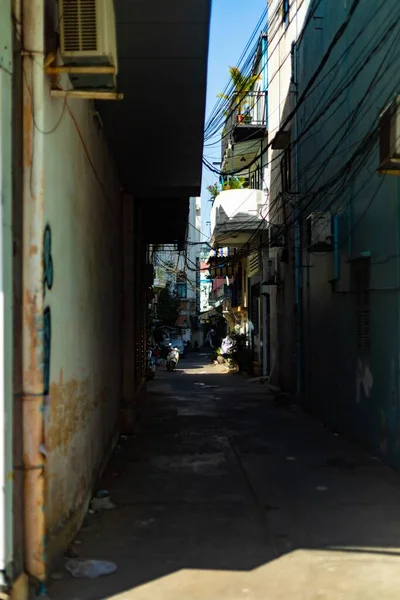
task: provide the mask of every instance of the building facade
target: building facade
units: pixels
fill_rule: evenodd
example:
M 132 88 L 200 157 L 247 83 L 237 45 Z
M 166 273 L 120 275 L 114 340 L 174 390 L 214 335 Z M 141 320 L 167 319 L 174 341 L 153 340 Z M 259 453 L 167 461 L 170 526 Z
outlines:
M 271 144 L 269 151 L 270 220 L 283 235 L 278 253 L 277 268 L 279 279 L 271 300 L 272 354 L 276 357 L 275 379 L 283 387 L 297 393 L 307 409 L 317 413 L 335 429 L 345 432 L 396 467 L 400 466 L 400 426 L 398 415 L 400 403 L 399 338 L 399 170 L 396 166 L 399 146 L 396 124 L 398 117 L 398 71 L 400 64 L 398 26 L 398 6 L 395 0 L 374 5 L 366 1 L 333 3 L 313 1 L 283 2 L 272 0 L 269 4 L 269 117 Z
M 186 234 L 189 198 L 200 194 L 202 135 L 210 5 L 209 0 L 200 1 L 191 12 L 191 22 L 196 34 L 189 54 L 185 25 L 170 26 L 169 12 L 162 2 L 134 9 L 112 1 L 95 4 L 101 9 L 83 14 L 86 4 L 74 3 L 76 10 L 63 12 L 60 0 L 5 0 L 0 7 L 1 50 L 0 55 L 0 187 L 1 193 L 0 286 L 0 592 L 27 599 L 29 582 L 37 582 L 41 596 L 46 596 L 46 579 L 81 526 L 97 482 L 121 433 L 132 433 L 137 411 L 146 392 L 145 366 L 147 313 L 153 280 L 148 248 L 150 244 L 182 244 Z M 165 98 L 151 96 L 146 107 L 150 115 L 167 111 L 163 122 L 168 144 L 162 141 L 158 127 L 136 117 L 143 112 L 143 101 L 136 93 L 138 84 L 146 89 L 148 72 L 164 85 Z M 143 163 L 139 179 L 133 172 L 157 136 L 160 141 L 157 171 Z M 190 119 L 177 119 L 168 103 L 179 83 Z M 100 48 L 82 49 L 81 19 L 88 19 Z M 173 52 L 157 49 L 163 60 L 154 60 L 151 54 L 160 42 L 160 27 L 164 38 L 174 39 Z M 185 7 L 177 7 L 179 24 L 185 22 Z M 172 167 L 171 156 L 183 166 L 180 175 Z M 184 60 L 188 73 L 184 74 L 175 67 Z M 71 58 L 66 31 L 75 45 Z M 119 62 L 118 47 L 124 47 L 124 60 Z
M 180 315 L 176 324 L 184 341 L 192 344 L 201 342 L 199 317 L 200 311 L 200 263 L 201 241 L 201 197 L 190 197 L 189 205 L 188 221 L 186 227 L 186 238 L 184 246 L 180 249 L 175 245 L 162 245 L 152 247 L 151 258 L 154 268 L 154 278 L 153 287 L 155 291 L 154 308 L 157 317 L 157 296 L 161 290 L 167 288 L 171 293 L 180 299 Z
M 254 356 L 254 367 L 265 374 L 268 370 L 267 336 L 268 324 L 268 298 L 260 293 L 266 254 L 263 248 L 267 233 L 267 219 L 269 191 L 267 182 L 268 114 L 267 50 L 268 46 L 267 34 L 264 30 L 259 37 L 251 62 L 250 72 L 242 76 L 246 83 L 241 88 L 234 90 L 227 100 L 226 119 L 222 132 L 221 169 L 224 175 L 218 184 L 211 211 L 211 244 L 215 250 L 210 256 L 211 277 L 216 278 L 226 278 L 225 295 L 222 311 L 230 330 L 246 335 Z M 218 295 L 223 290 L 218 287 Z

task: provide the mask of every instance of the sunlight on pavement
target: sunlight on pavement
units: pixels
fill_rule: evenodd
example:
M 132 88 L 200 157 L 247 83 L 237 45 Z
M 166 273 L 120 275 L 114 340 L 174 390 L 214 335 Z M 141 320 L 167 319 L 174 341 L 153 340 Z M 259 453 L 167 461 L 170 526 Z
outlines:
M 338 551 L 330 550 L 326 551 L 298 550 L 283 556 L 249 572 L 208 570 L 195 570 L 185 569 L 123 593 L 109 597 L 109 600 L 176 600 L 180 598 L 187 600 L 239 600 L 243 598 L 254 600 L 392 600 L 399 599 L 400 575 L 399 563 L 400 549 L 392 549 L 395 554 L 389 562 L 386 555 L 383 560 L 381 553 L 387 554 L 390 549 L 370 548 L 343 548 Z M 365 552 L 369 555 L 366 560 Z

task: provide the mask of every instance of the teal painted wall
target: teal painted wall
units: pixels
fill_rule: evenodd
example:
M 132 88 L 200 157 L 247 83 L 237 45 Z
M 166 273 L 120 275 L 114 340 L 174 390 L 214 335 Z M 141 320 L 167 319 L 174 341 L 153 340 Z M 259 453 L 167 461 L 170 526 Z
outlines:
M 339 230 L 340 278 L 334 283 L 330 283 L 334 276 L 334 253 L 310 254 L 303 250 L 304 279 L 303 316 L 304 387 L 307 406 L 341 431 L 346 432 L 394 466 L 400 468 L 400 349 L 399 345 L 400 311 L 400 186 L 398 177 L 377 175 L 379 160 L 378 119 L 380 112 L 400 91 L 400 6 L 397 0 L 374 2 L 361 0 L 345 34 L 341 37 L 308 97 L 299 109 L 299 133 L 301 137 L 299 149 L 300 192 L 304 218 L 313 210 L 330 210 L 338 216 Z M 321 60 L 336 31 L 346 18 L 351 1 L 322 0 L 299 45 L 299 92 L 300 96 Z M 356 346 L 355 298 L 350 281 L 350 261 L 367 254 L 371 257 L 370 299 L 371 348 L 361 353 Z M 313 119 L 319 116 L 319 120 L 308 129 Z

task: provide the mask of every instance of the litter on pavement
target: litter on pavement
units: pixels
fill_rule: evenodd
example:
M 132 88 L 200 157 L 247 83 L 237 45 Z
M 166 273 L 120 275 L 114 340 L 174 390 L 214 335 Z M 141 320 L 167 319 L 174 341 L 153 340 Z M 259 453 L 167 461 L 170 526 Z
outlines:
M 117 565 L 112 562 L 96 560 L 87 560 L 71 559 L 66 562 L 65 569 L 75 578 L 84 578 L 95 579 L 101 576 L 113 574 L 117 569 Z

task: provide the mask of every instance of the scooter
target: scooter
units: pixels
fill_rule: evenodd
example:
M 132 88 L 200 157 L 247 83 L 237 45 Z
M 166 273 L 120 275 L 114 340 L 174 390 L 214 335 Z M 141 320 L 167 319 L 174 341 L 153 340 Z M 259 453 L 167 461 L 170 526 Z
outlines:
M 171 347 L 166 360 L 166 364 L 167 370 L 172 372 L 176 367 L 179 361 L 179 350 L 176 348 Z

